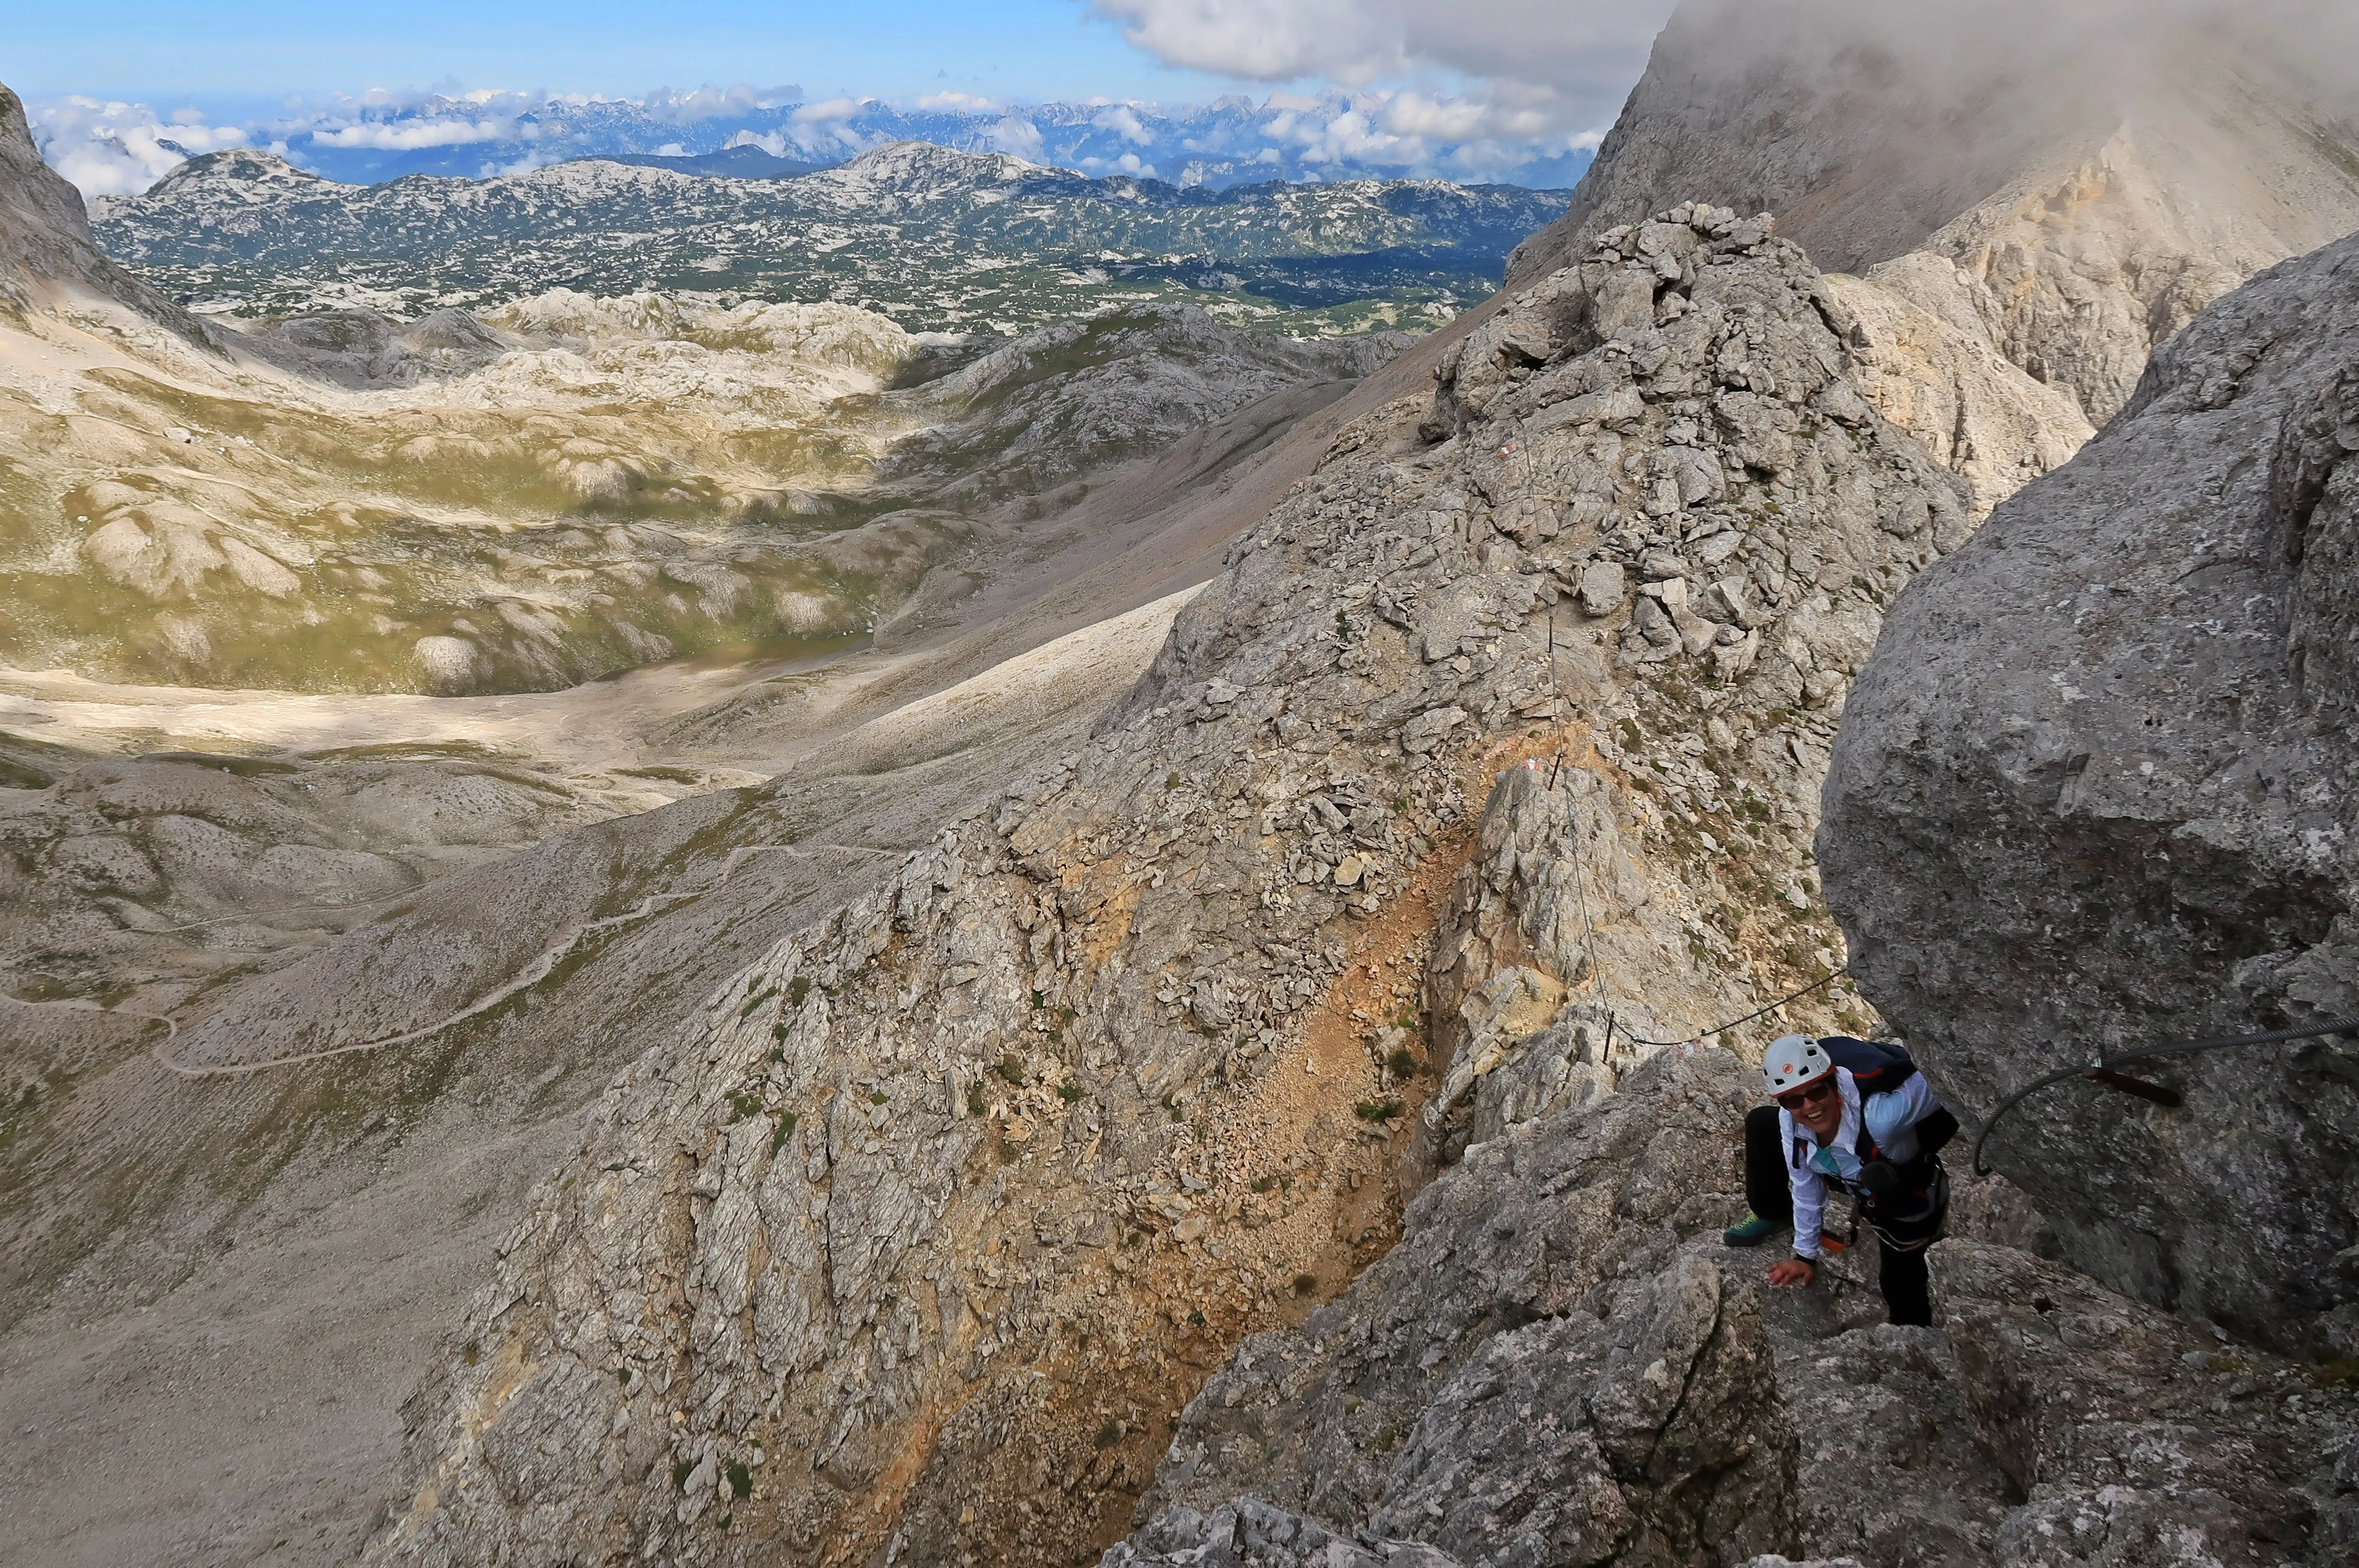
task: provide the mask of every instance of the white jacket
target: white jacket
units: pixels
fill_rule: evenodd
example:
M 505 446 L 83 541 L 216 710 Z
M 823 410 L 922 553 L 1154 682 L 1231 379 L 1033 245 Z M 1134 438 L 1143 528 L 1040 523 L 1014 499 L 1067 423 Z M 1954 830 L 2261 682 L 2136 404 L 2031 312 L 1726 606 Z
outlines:
M 1821 1148 L 1816 1136 L 1780 1107 L 1780 1146 L 1788 1173 L 1793 1209 L 1794 1251 L 1798 1257 L 1815 1260 L 1821 1254 L 1821 1236 L 1828 1179 L 1832 1178 L 1848 1192 L 1863 1168 L 1856 1149 L 1864 1118 L 1875 1147 L 1893 1162 L 1907 1162 L 1919 1153 L 1915 1126 L 1941 1107 L 1922 1073 L 1914 1073 L 1897 1089 L 1867 1096 L 1864 1106 L 1850 1069 L 1834 1068 L 1843 1108 L 1842 1121 L 1832 1144 Z M 1798 1140 L 1808 1149 L 1796 1160 Z

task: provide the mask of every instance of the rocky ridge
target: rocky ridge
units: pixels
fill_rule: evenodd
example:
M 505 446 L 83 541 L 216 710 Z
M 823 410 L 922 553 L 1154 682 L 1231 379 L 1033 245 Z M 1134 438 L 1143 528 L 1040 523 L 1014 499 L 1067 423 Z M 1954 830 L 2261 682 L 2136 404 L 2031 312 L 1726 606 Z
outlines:
M 1814 910 L 1802 844 L 1847 673 L 1873 644 L 1883 599 L 1966 533 L 1970 512 L 1954 480 L 1860 397 L 1818 274 L 1766 221 L 1690 205 L 1625 232 L 1475 328 L 1428 400 L 1395 403 L 1352 426 L 1181 615 L 1154 669 L 1085 747 L 944 836 L 874 895 L 777 946 L 613 1084 L 579 1154 L 540 1191 L 446 1364 L 416 1405 L 419 1490 L 375 1553 L 420 1563 L 644 1551 L 723 1562 L 773 1549 L 919 1557 L 1079 1548 L 1118 1521 L 1177 1406 L 1234 1335 L 1329 1294 L 1389 1239 L 1386 1171 L 1411 1143 L 1451 1156 L 1473 1132 L 1608 1092 L 1655 1036 L 1687 1034 L 1826 973 L 1834 938 Z M 1597 854 L 1571 876 L 1542 846 L 1571 828 Z M 1521 756 L 1479 828 L 1465 821 L 1493 767 Z M 1796 1009 L 1831 1023 L 1840 985 Z

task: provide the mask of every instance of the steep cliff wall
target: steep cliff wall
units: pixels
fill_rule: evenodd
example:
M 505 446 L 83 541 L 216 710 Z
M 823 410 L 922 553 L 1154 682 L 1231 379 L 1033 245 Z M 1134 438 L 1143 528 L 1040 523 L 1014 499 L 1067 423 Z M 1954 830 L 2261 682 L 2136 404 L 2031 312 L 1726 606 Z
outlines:
M 2153 1039 L 2268 1029 L 2359 1012 L 2359 934 L 2353 931 L 2353 849 L 2354 558 L 2359 540 L 2359 240 L 2283 265 L 2216 305 L 2158 355 L 2123 416 L 2068 468 L 2027 488 L 1898 603 L 1847 713 L 1829 784 L 1819 852 L 1864 985 L 1970 1118 L 2041 1072 Z M 2135 1295 L 2290 1348 L 2359 1354 L 2359 1059 L 2344 1040 L 2169 1058 L 2151 1072 L 2186 1094 L 2184 1109 L 2164 1109 L 2088 1083 L 2067 1083 L 2025 1104 L 1993 1139 L 1995 1162 L 2038 1197 L 2084 1268 Z
M 212 341 L 200 322 L 108 259 L 95 245 L 81 196 L 70 183 L 45 165 L 34 142 L 20 98 L 0 84 L 0 311 L 21 321 L 79 292 L 99 296 L 131 309 L 202 347 Z

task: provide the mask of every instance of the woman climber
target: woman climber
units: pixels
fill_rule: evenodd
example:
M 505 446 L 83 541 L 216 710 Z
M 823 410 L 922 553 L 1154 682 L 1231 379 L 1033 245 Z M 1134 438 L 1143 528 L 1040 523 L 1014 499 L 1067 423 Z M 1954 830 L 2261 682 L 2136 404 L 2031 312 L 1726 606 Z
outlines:
M 1940 1235 L 1948 1201 L 1947 1179 L 1937 1152 L 1959 1130 L 1956 1119 L 1940 1103 L 1905 1049 L 1846 1038 L 1788 1035 L 1773 1042 L 1764 1059 L 1764 1074 L 1774 1105 L 1753 1108 L 1745 1122 L 1745 1181 L 1751 1213 L 1723 1234 L 1728 1246 L 1755 1246 L 1790 1224 L 1794 1232 L 1793 1256 L 1770 1266 L 1767 1276 L 1772 1287 L 1813 1283 L 1821 1252 L 1841 1247 L 1821 1236 L 1828 1183 L 1853 1195 L 1879 1247 L 1879 1284 L 1893 1324 L 1931 1324 L 1926 1247 Z

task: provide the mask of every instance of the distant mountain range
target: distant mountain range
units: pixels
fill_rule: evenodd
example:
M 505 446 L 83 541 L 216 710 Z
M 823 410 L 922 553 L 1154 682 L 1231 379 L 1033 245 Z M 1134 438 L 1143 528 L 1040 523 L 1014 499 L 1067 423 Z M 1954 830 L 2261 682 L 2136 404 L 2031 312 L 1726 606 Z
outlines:
M 754 144 L 738 144 L 718 151 L 696 155 L 671 155 L 623 153 L 598 155 L 599 159 L 628 166 L 665 169 L 690 175 L 747 179 L 783 179 L 834 166 L 833 162 L 807 162 L 780 158 Z
M 1170 109 L 1127 103 L 1052 103 L 1016 108 L 976 103 L 904 106 L 875 99 L 764 105 L 693 119 L 662 100 L 546 101 L 507 112 L 507 105 L 432 98 L 336 129 L 297 130 L 286 137 L 289 159 L 339 180 L 373 183 L 419 172 L 481 177 L 523 165 L 625 153 L 691 157 L 751 145 L 777 158 L 828 165 L 897 141 L 922 141 L 961 151 L 1010 154 L 1088 174 L 1125 174 L 1220 188 L 1244 183 L 1419 177 L 1510 179 L 1528 186 L 1571 187 L 1591 160 L 1589 150 L 1446 142 L 1387 126 L 1388 98 L 1332 93 L 1258 103 L 1241 95 Z M 437 140 L 462 131 L 476 140 Z
M 1238 184 L 1411 178 L 1571 188 L 1591 162 L 1590 136 L 1491 139 L 1477 133 L 1451 102 L 1377 89 L 1220 99 L 1209 104 L 1170 106 L 1110 102 L 1010 105 L 951 93 L 903 103 L 850 98 L 804 103 L 799 90 L 736 87 L 616 99 L 553 96 L 546 93 L 388 94 L 268 103 L 216 103 L 211 116 L 193 108 L 62 98 L 32 105 L 34 126 L 48 160 L 92 196 L 142 191 L 180 159 L 241 143 L 279 154 L 296 166 L 345 183 L 377 183 L 416 174 L 484 179 L 582 158 L 661 158 L 688 173 L 777 174 L 780 169 L 705 161 L 748 147 L 782 163 L 825 167 L 898 141 L 919 140 L 967 152 L 1008 154 L 1090 175 L 1129 175 L 1218 189 Z
M 1008 333 L 1110 305 L 1185 299 L 1231 322 L 1320 334 L 1435 323 L 1495 289 L 1513 245 L 1563 211 L 1570 192 L 1408 180 L 1187 187 L 1136 177 L 1091 178 L 1011 157 L 897 142 L 829 169 L 776 177 L 734 149 L 730 175 L 688 173 L 680 158 L 574 161 L 484 180 L 416 175 L 370 187 L 339 183 L 242 147 L 190 159 L 141 196 L 100 198 L 92 212 L 99 243 L 159 289 L 198 309 L 264 316 L 357 303 L 408 315 L 448 306 L 479 310 L 559 287 L 605 296 L 647 289 L 741 299 L 853 303 L 886 313 L 910 330 Z

